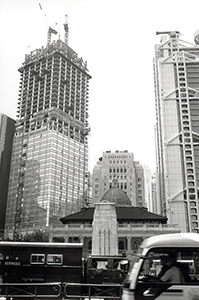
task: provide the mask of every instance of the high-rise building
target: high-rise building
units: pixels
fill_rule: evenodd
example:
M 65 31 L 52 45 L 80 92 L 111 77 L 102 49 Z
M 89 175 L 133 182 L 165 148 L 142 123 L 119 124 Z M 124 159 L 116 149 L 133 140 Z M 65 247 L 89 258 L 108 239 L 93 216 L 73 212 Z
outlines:
M 153 195 L 152 184 L 153 179 L 152 172 L 149 166 L 150 165 L 142 165 L 144 172 L 144 178 L 145 184 L 144 182 L 145 190 L 145 199 L 146 205 L 149 211 L 151 212 L 155 212 L 154 209 L 153 203 L 154 201 Z
M 0 234 L 2 234 L 3 235 L 5 223 L 5 216 L 7 200 L 8 190 L 9 177 L 10 171 L 10 167 L 12 150 L 12 146 L 14 133 L 15 121 L 7 116 L 3 114 L 0 114 Z
M 93 204 L 100 202 L 102 197 L 106 191 L 113 187 L 113 184 L 115 184 L 115 179 L 117 182 L 117 186 L 125 192 L 128 196 L 133 206 L 146 206 L 145 199 L 144 171 L 142 166 L 138 161 L 134 161 L 134 155 L 126 150 L 122 151 L 116 150 L 115 152 L 107 151 L 103 152 L 103 156 L 102 156 L 94 167 L 93 172 L 93 177 L 92 181 L 93 191 L 92 196 L 93 200 Z
M 160 44 L 155 47 L 154 71 L 155 77 L 156 107 L 156 137 L 157 159 L 157 197 L 160 201 L 161 213 L 168 217 L 168 223 L 177 224 L 182 231 L 187 232 L 199 232 L 199 133 L 199 48 L 198 44 L 193 44 L 180 40 L 180 32 L 159 32 L 162 36 Z M 196 43 L 198 35 L 195 38 Z
M 53 32 L 49 30 L 47 46 L 33 51 L 25 57 L 25 61 L 19 71 L 21 75 L 17 117 L 13 148 L 10 180 L 6 219 L 6 231 L 11 234 L 20 233 L 24 234 L 36 229 L 48 229 L 51 224 L 59 225 L 61 217 L 78 211 L 87 203 L 84 194 L 86 189 L 85 176 L 88 170 L 88 101 L 89 81 L 91 77 L 88 72 L 87 63 L 78 57 L 77 53 L 68 46 L 68 22 L 64 25 L 65 31 L 65 43 L 59 39 L 51 43 L 51 36 Z

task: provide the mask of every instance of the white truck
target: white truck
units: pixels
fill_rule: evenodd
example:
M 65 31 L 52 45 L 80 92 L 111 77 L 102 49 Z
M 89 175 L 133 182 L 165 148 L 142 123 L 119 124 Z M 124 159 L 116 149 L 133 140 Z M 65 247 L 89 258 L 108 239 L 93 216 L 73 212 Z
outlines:
M 143 242 L 140 249 L 137 261 L 134 264 L 125 281 L 122 294 L 122 300 L 151 300 L 155 299 L 160 300 L 173 300 L 177 299 L 184 300 L 199 300 L 199 234 L 193 233 L 177 233 L 175 234 L 167 234 L 150 237 Z M 167 268 L 164 275 L 159 276 L 162 268 L 160 261 L 162 256 L 168 258 Z M 180 280 L 175 278 L 177 277 L 171 275 L 172 271 L 178 272 Z M 175 262 L 171 264 L 168 263 L 175 257 Z

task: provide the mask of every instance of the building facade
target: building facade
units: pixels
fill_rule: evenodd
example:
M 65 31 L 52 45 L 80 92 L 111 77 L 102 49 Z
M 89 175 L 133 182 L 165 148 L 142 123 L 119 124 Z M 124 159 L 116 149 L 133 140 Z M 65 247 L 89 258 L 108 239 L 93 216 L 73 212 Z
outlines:
M 50 225 L 59 225 L 60 217 L 79 211 L 86 203 L 85 190 L 87 189 L 85 179 L 88 169 L 88 102 L 89 80 L 92 77 L 88 74 L 87 63 L 78 57 L 77 53 L 68 46 L 67 42 L 68 32 L 68 27 L 65 23 L 65 43 L 59 39 L 40 49 L 35 50 L 25 57 L 25 61 L 19 71 L 21 75 L 17 117 L 13 148 L 12 160 L 6 219 L 6 229 L 8 234 L 26 233 L 36 229 L 48 229 Z
M 199 46 L 196 44 L 191 44 L 181 40 L 179 32 L 162 32 L 161 43 L 155 47 L 154 71 L 155 79 L 156 107 L 156 129 L 157 183 L 157 198 L 160 202 L 160 213 L 168 218 L 169 223 L 177 224 L 182 232 L 199 232 L 199 128 Z
M 126 253 L 131 258 L 137 251 L 140 245 L 144 239 L 154 235 L 177 232 L 181 231 L 173 224 L 167 224 L 167 218 L 150 212 L 145 207 L 133 207 L 128 196 L 124 191 L 114 185 L 113 187 L 106 192 L 98 203 L 96 203 L 94 207 L 86 208 L 74 214 L 61 218 L 62 228 L 51 227 L 49 239 L 50 242 L 79 242 L 83 243 L 84 257 L 87 257 L 88 254 L 109 255 L 114 255 Z
M 7 116 L 3 114 L 0 114 L 0 236 L 3 235 L 5 223 L 6 207 L 7 201 L 8 189 L 10 170 L 12 147 L 14 133 L 15 121 Z
M 138 161 L 134 161 L 134 157 L 133 153 L 129 153 L 127 150 L 123 151 L 117 151 L 114 152 L 108 151 L 103 152 L 103 156 L 102 156 L 94 167 L 93 172 L 93 178 L 92 183 L 93 189 L 93 204 L 99 202 L 106 191 L 113 186 L 113 180 L 116 179 L 119 188 L 126 192 L 130 200 L 132 205 L 137 206 L 146 206 L 145 199 L 144 169 L 143 168 Z

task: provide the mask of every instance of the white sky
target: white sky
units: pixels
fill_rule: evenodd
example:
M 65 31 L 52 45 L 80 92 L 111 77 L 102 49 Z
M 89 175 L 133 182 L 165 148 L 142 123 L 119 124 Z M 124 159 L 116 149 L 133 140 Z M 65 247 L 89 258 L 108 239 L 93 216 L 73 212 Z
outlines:
M 69 46 L 77 52 L 79 56 L 88 62 L 89 73 L 93 77 L 90 81 L 89 110 L 91 130 L 90 146 L 90 172 L 94 165 L 105 150 L 127 150 L 134 153 L 134 159 L 140 161 L 141 164 L 148 164 L 155 172 L 155 144 L 154 139 L 155 107 L 153 77 L 153 67 L 154 45 L 160 42 L 160 36 L 156 36 L 156 31 L 179 30 L 182 34 L 181 39 L 193 43 L 194 34 L 199 28 L 199 2 L 195 0 L 186 1 L 170 0 L 164 1 L 158 0 L 144 1 L 122 0 L 0 0 L 0 111 L 12 118 L 16 119 L 16 109 L 18 100 L 19 82 L 19 74 L 18 69 L 24 61 L 25 55 L 31 51 L 46 45 L 48 27 L 58 23 L 54 28 L 60 31 L 61 39 L 64 40 L 63 24 L 65 19 L 65 14 L 69 15 Z M 43 11 L 39 6 L 40 2 Z

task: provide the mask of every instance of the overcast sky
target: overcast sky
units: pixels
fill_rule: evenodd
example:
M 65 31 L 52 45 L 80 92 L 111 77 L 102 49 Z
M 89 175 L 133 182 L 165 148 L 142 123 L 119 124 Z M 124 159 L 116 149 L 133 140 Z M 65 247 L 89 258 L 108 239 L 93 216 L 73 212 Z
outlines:
M 0 0 L 0 112 L 5 114 L 14 119 L 16 118 L 16 109 L 18 100 L 19 80 L 18 68 L 22 65 L 26 54 L 35 49 L 46 45 L 48 26 L 52 26 L 57 23 L 54 27 L 60 34 L 61 39 L 64 40 L 63 24 L 65 19 L 65 15 L 69 15 L 69 46 L 75 50 L 81 58 L 87 61 L 89 72 L 92 77 L 90 81 L 89 105 L 89 122 L 91 127 L 90 150 L 90 172 L 104 151 L 127 150 L 134 153 L 134 159 L 148 165 L 155 171 L 155 144 L 154 139 L 155 107 L 153 77 L 153 67 L 154 45 L 160 42 L 160 36 L 156 36 L 156 31 L 162 31 L 177 30 L 181 32 L 181 39 L 193 43 L 194 34 L 199 28 L 199 2 L 194 0 L 186 2 L 175 0 L 160 1 L 152 0 L 135 1 L 131 0 Z

